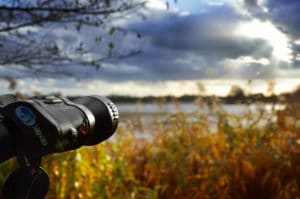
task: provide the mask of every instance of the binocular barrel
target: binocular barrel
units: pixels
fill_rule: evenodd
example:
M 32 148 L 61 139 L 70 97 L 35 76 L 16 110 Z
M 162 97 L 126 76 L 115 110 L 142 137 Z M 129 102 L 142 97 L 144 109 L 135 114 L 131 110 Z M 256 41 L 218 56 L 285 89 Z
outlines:
M 103 96 L 89 96 L 68 98 L 51 96 L 39 96 L 24 100 L 16 100 L 5 104 L 1 108 L 0 112 L 1 116 L 0 123 L 0 162 L 4 161 L 16 155 L 21 154 L 28 156 L 38 157 L 47 154 L 66 151 L 76 149 L 84 145 L 88 146 L 95 145 L 109 138 L 115 131 L 117 127 L 119 115 L 116 106 L 108 99 Z

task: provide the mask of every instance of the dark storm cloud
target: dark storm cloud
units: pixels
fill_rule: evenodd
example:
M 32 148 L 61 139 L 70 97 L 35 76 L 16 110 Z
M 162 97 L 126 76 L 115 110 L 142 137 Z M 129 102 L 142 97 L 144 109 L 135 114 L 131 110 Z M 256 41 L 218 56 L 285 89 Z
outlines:
M 269 14 L 271 18 L 278 26 L 280 28 L 285 32 L 291 36 L 296 39 L 300 39 L 300 11 L 299 13 L 300 7 L 300 1 L 296 0 L 288 0 L 282 1 L 270 0 L 272 1 L 268 1 L 267 5 L 266 5 L 269 10 Z
M 182 51 L 189 51 L 193 53 L 197 53 L 202 56 L 214 56 L 218 59 L 229 58 L 237 58 L 241 56 L 248 55 L 248 56 L 253 55 L 256 57 L 269 57 L 272 49 L 267 43 L 266 41 L 259 39 L 251 39 L 236 35 L 234 32 L 237 25 L 249 19 L 235 13 L 233 9 L 227 6 L 218 6 L 208 12 L 196 15 L 186 16 L 182 16 L 171 14 L 160 19 L 144 22 L 140 24 L 134 24 L 133 27 L 135 29 L 143 35 L 148 36 L 151 40 L 153 45 L 159 47 Z M 256 53 L 258 49 L 260 53 Z
M 121 60 L 122 65 L 135 66 L 136 70 L 126 70 L 126 67 L 120 67 L 118 71 L 107 69 L 101 77 L 116 77 L 113 79 L 124 80 L 137 79 L 149 81 L 166 80 L 181 80 L 205 78 L 215 78 L 235 76 L 236 77 L 240 74 L 253 76 L 257 73 L 250 71 L 251 66 L 247 66 L 248 71 L 243 69 L 234 71 L 229 71 L 224 69 L 224 62 L 228 59 L 237 59 L 244 56 L 249 56 L 257 59 L 270 57 L 273 49 L 267 41 L 260 39 L 253 39 L 243 36 L 235 34 L 235 29 L 238 24 L 249 20 L 249 18 L 238 14 L 228 5 L 222 6 L 212 6 L 205 12 L 195 15 L 182 16 L 177 13 L 166 13 L 159 11 L 155 13 L 145 21 L 128 24 L 127 27 L 141 34 L 143 39 L 123 40 L 123 46 L 134 46 L 142 50 L 142 54 L 125 60 Z M 120 63 L 113 63 L 117 65 Z
M 76 31 L 69 35 L 65 30 L 55 31 L 51 37 L 55 38 L 59 42 L 60 46 L 68 46 L 69 40 L 72 40 L 75 46 L 83 40 L 85 45 L 93 46 L 93 51 L 88 55 L 94 57 L 107 53 L 107 42 L 114 41 L 117 51 L 124 51 L 140 49 L 142 53 L 136 56 L 130 57 L 126 59 L 116 60 L 103 63 L 102 68 L 98 70 L 80 66 L 72 66 L 61 68 L 49 68 L 49 72 L 61 71 L 66 71 L 71 75 L 81 78 L 91 77 L 97 79 L 109 81 L 127 81 L 134 80 L 153 81 L 176 80 L 189 80 L 205 78 L 240 77 L 268 77 L 273 74 L 270 69 L 266 69 L 265 66 L 255 63 L 242 63 L 234 62 L 235 67 L 225 67 L 228 60 L 236 60 L 242 57 L 251 57 L 255 59 L 266 58 L 270 58 L 273 50 L 272 46 L 265 40 L 249 38 L 239 35 L 235 31 L 236 27 L 240 24 L 251 21 L 252 17 L 242 15 L 228 4 L 218 6 L 207 6 L 201 13 L 190 15 L 183 15 L 177 12 L 168 12 L 165 10 L 151 10 L 146 14 L 147 20 L 133 20 L 125 22 L 124 28 L 133 31 L 123 36 L 122 34 L 116 33 L 112 36 L 105 33 L 89 29 L 84 29 L 80 36 L 76 36 Z M 95 35 L 104 35 L 105 41 L 100 44 L 95 44 L 94 39 Z M 257 7 L 257 2 L 248 0 L 247 6 Z M 136 36 L 136 32 L 140 34 L 141 38 Z M 66 48 L 66 53 L 70 50 Z
M 207 78 L 238 77 L 240 74 L 254 76 L 256 73 L 251 71 L 249 66 L 239 66 L 246 69 L 235 69 L 231 71 L 223 67 L 227 59 L 237 59 L 244 56 L 249 56 L 257 59 L 262 58 L 269 58 L 272 53 L 272 47 L 265 41 L 261 39 L 252 39 L 240 35 L 236 35 L 235 30 L 237 25 L 251 19 L 237 13 L 232 7 L 224 4 L 223 6 L 208 6 L 204 12 L 198 14 L 183 16 L 179 13 L 167 12 L 163 10 L 152 10 L 145 21 L 141 20 L 124 24 L 125 28 L 131 30 L 135 33 L 139 33 L 142 37 L 140 38 L 133 34 L 128 33 L 125 37 L 117 33 L 112 36 L 105 35 L 106 40 L 111 39 L 116 43 L 116 50 L 121 51 L 141 49 L 142 53 L 136 56 L 130 57 L 126 59 L 116 60 L 104 63 L 102 68 L 98 71 L 93 69 L 86 70 L 86 67 L 72 66 L 69 68 L 64 68 L 76 76 L 83 77 L 91 77 L 108 81 L 125 81 L 134 80 L 153 81 L 176 80 L 189 80 Z M 94 34 L 98 31 L 93 31 L 83 30 L 81 38 L 73 41 L 85 40 L 85 44 L 93 43 Z M 93 56 L 107 52 L 106 44 L 97 44 L 92 53 Z M 63 35 L 61 31 L 59 38 Z

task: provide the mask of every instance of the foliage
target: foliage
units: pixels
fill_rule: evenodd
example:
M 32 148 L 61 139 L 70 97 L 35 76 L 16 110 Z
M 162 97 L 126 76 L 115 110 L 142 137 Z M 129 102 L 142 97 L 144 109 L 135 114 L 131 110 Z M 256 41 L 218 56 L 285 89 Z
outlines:
M 243 115 L 239 115 L 226 112 L 213 102 L 208 112 L 201 107 L 191 114 L 181 112 L 180 110 L 172 114 L 166 113 L 145 117 L 134 115 L 127 116 L 126 121 L 123 121 L 114 138 L 110 141 L 91 148 L 84 148 L 63 154 L 50 155 L 44 160 L 43 165 L 49 173 L 51 181 L 51 187 L 47 198 L 130 198 L 134 199 L 145 198 L 219 198 L 230 199 L 242 198 L 287 199 L 300 197 L 300 164 L 299 127 L 300 112 L 294 107 L 299 105 L 287 106 L 285 110 L 278 111 L 273 107 L 269 113 L 263 104 L 259 110 L 253 112 L 250 107 Z M 5 163 L 1 165 L 2 176 L 10 169 L 9 163 Z
M 241 87 L 237 85 L 233 85 L 230 90 L 228 94 L 228 96 L 232 97 L 241 98 L 245 96 L 245 92 Z

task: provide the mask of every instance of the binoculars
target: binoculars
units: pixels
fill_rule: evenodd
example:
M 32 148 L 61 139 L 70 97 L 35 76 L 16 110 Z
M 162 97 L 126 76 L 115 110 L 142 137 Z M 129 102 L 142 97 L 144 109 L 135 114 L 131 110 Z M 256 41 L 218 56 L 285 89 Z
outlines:
M 119 114 L 115 105 L 107 98 L 99 96 L 70 97 L 70 98 L 54 96 L 36 96 L 25 100 L 19 99 L 13 95 L 4 95 L 0 97 L 0 163 L 14 156 L 18 158 L 20 167 L 9 175 L 3 187 L 2 193 L 4 198 L 44 198 L 49 186 L 49 179 L 47 174 L 40 166 L 41 160 L 44 155 L 72 150 L 76 149 L 82 146 L 90 146 L 95 145 L 109 138 L 115 131 L 118 125 Z

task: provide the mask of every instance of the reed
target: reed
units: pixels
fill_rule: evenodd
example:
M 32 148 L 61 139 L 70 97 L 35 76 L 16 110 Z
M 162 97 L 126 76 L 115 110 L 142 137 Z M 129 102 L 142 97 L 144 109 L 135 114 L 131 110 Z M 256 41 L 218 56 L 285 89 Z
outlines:
M 147 124 L 142 116 L 130 117 L 121 124 L 116 135 L 109 141 L 95 147 L 85 148 L 61 154 L 49 155 L 43 162 L 43 166 L 49 173 L 51 185 L 47 198 L 120 198 L 124 199 L 189 198 L 248 199 L 258 198 L 267 199 L 288 199 L 300 197 L 300 131 L 300 107 L 296 104 L 286 105 L 286 109 L 279 111 L 273 108 L 271 114 L 262 109 L 255 112 L 248 111 L 241 115 L 229 114 L 216 104 L 212 103 L 209 113 L 204 113 L 200 108 L 188 114 L 179 110 L 175 113 L 166 113 L 153 116 Z M 0 165 L 0 181 L 3 182 L 4 177 L 15 164 L 12 160 Z M 139 134 L 135 133 L 138 127 Z

